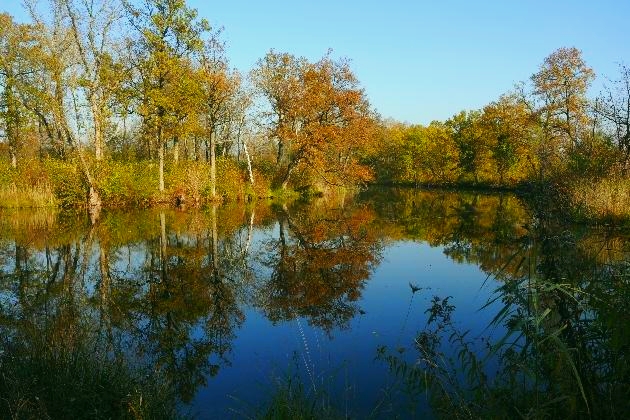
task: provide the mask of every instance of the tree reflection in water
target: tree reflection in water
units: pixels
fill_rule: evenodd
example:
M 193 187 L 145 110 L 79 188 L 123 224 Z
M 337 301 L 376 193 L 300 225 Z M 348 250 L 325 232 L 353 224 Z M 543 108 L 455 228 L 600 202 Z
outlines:
M 498 310 L 488 330 L 500 334 L 480 342 L 483 330 L 464 334 L 450 315 L 458 310 L 446 296 L 436 297 L 427 311 L 431 323 L 414 340 L 418 358 L 408 365 L 397 353 L 379 352 L 418 399 L 429 395 L 434 415 L 478 417 L 619 416 L 628 411 L 630 296 L 629 246 L 625 236 L 608 230 L 569 226 L 538 211 L 526 208 L 515 196 L 400 190 L 373 191 L 349 203 L 319 201 L 309 205 L 228 205 L 195 212 L 164 210 L 104 213 L 96 225 L 79 216 L 38 213 L 0 214 L 0 364 L 2 371 L 0 410 L 35 417 L 69 417 L 78 412 L 107 413 L 111 417 L 124 417 L 143 409 L 146 417 L 171 417 L 232 360 L 234 345 L 249 308 L 256 309 L 274 324 L 302 318 L 331 337 L 343 334 L 364 304 L 363 295 L 374 269 L 381 263 L 384 249 L 398 241 L 417 241 L 439 248 L 456 263 L 474 263 L 497 282 L 496 301 L 484 310 Z
M 429 317 L 426 328 L 414 340 L 417 358 L 413 364 L 382 347 L 379 353 L 414 396 L 429 396 L 433 414 L 442 417 L 512 417 L 555 418 L 578 417 L 619 418 L 630 411 L 630 370 L 629 366 L 630 334 L 628 327 L 630 284 L 630 248 L 624 234 L 615 231 L 572 226 L 533 205 L 533 216 L 525 220 L 512 198 L 446 193 L 426 193 L 432 198 L 426 199 L 420 195 L 402 191 L 403 199 L 386 201 L 399 206 L 397 210 L 381 209 L 385 220 L 399 214 L 394 223 L 406 227 L 403 235 L 444 247 L 444 252 L 456 261 L 473 262 L 499 281 L 497 289 L 485 308 L 499 308 L 488 328 L 501 331 L 501 335 L 493 339 L 480 335 L 480 331 L 464 331 L 451 318 L 457 310 L 447 297 L 435 297 L 426 312 Z
M 269 241 L 265 245 L 266 252 L 262 255 L 262 263 L 271 269 L 271 277 L 260 282 L 255 304 L 263 309 L 266 316 L 274 322 L 289 320 L 302 317 L 329 333 L 336 328 L 345 328 L 359 310 L 358 303 L 363 288 L 372 270 L 379 263 L 381 245 L 378 231 L 375 227 L 375 214 L 366 206 L 347 208 L 341 207 L 324 212 L 301 209 L 294 212 L 285 206 L 278 206 L 275 211 L 278 218 L 278 238 Z
M 211 208 L 204 212 L 188 213 L 161 211 L 104 214 L 95 225 L 76 217 L 71 221 L 53 216 L 40 220 L 30 214 L 14 215 L 3 227 L 0 259 L 3 275 L 0 291 L 3 303 L 0 324 L 3 338 L 3 360 L 26 357 L 27 352 L 62 351 L 76 341 L 77 346 L 99 350 L 82 356 L 93 357 L 96 365 L 122 360 L 129 371 L 157 377 L 183 402 L 190 401 L 200 387 L 230 361 L 230 354 L 237 331 L 244 321 L 243 307 L 257 306 L 274 321 L 304 317 L 329 332 L 347 324 L 357 310 L 356 302 L 372 268 L 378 261 L 378 238 L 366 228 L 375 218 L 367 207 L 331 209 L 323 206 L 317 212 L 279 207 L 274 210 L 230 206 Z M 252 248 L 253 229 L 258 225 L 268 225 L 278 219 L 279 236 L 260 251 Z M 5 402 L 12 411 L 25 399 L 41 397 L 34 391 Z M 252 268 L 261 262 L 273 268 L 270 279 Z M 45 399 L 41 410 L 52 410 L 53 403 Z M 27 345 L 34 336 L 42 339 L 38 346 Z

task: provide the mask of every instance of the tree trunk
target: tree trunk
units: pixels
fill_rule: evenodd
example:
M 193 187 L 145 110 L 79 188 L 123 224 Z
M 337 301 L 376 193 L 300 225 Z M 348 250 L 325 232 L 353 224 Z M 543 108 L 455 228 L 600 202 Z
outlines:
M 168 258 L 167 253 L 167 245 L 166 222 L 165 215 L 162 210 L 159 215 L 160 219 L 160 253 L 161 279 L 166 282 L 167 278 L 167 262 Z
M 20 118 L 19 117 L 16 100 L 13 92 L 11 80 L 12 78 L 10 73 L 5 79 L 4 99 L 6 110 L 5 116 L 6 136 L 10 155 L 11 165 L 14 169 L 17 168 L 17 155 L 16 151 L 19 143 Z
M 242 144 L 244 153 L 246 158 L 248 171 L 249 181 L 252 186 L 254 185 L 254 180 L 252 168 L 251 159 L 247 148 L 246 141 L 247 140 L 243 139 Z
M 101 206 L 101 201 L 100 196 L 92 184 L 90 184 L 88 190 L 88 214 L 90 218 L 91 224 L 94 225 L 98 220 L 100 216 Z
M 103 308 L 107 307 L 109 303 L 109 298 L 111 294 L 111 278 L 109 270 L 109 262 L 108 253 L 103 243 L 99 243 L 99 265 L 101 277 L 100 287 L 99 288 L 100 294 L 101 304 Z
M 213 199 L 215 199 L 216 195 L 216 137 L 213 129 L 210 134 L 210 175 L 211 197 Z
M 253 238 L 253 230 L 255 218 L 255 210 L 256 209 L 252 208 L 248 228 L 248 233 L 246 243 L 244 250 L 244 254 L 247 255 Z
M 211 254 L 212 262 L 212 267 L 215 278 L 218 278 L 217 274 L 218 272 L 218 242 L 217 219 L 217 205 L 213 203 L 211 212 L 212 234 Z
M 173 143 L 173 160 L 175 164 L 177 164 L 179 160 L 179 141 L 178 137 L 175 137 Z
M 279 165 L 281 162 L 283 157 L 284 151 L 284 144 L 282 140 L 280 140 L 278 141 L 277 160 L 276 164 Z
M 11 162 L 11 167 L 14 169 L 18 168 L 17 167 L 17 156 L 15 151 L 15 147 L 13 145 L 9 145 L 9 150 Z
M 103 121 L 101 108 L 100 108 L 96 99 L 91 97 L 90 103 L 93 116 L 94 132 L 95 160 L 99 161 L 103 159 Z
M 165 190 L 164 177 L 164 146 L 161 137 L 161 129 L 159 129 L 158 134 L 158 143 L 157 148 L 158 146 L 159 168 L 159 191 L 162 192 Z
M 281 190 L 286 190 L 292 172 L 296 165 L 297 164 L 294 164 L 290 163 L 283 178 L 281 185 Z

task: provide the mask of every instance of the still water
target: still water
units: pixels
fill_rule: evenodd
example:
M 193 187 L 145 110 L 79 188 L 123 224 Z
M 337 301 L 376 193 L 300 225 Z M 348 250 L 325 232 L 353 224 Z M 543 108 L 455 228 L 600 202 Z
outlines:
M 177 414 L 201 418 L 256 418 L 270 413 L 269 408 L 291 395 L 315 413 L 343 418 L 373 418 L 525 416 L 621 416 L 627 414 L 630 391 L 630 248 L 625 233 L 603 227 L 568 226 L 514 196 L 388 189 L 310 203 L 229 205 L 201 210 L 153 210 L 104 213 L 94 225 L 82 215 L 39 212 L 1 212 L 0 217 L 0 368 L 3 372 L 0 409 L 7 418 L 83 415 L 92 418 L 104 415 L 78 395 L 115 401 L 117 391 L 128 406 L 150 418 L 153 408 L 167 416 Z

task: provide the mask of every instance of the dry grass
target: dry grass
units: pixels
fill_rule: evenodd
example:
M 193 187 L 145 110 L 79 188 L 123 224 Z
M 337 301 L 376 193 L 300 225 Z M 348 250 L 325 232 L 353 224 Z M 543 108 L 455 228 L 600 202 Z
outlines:
M 609 178 L 591 182 L 583 181 L 574 186 L 571 190 L 571 196 L 574 206 L 580 210 L 587 217 L 601 219 L 619 219 L 630 220 L 630 179 L 626 178 Z
M 57 202 L 51 186 L 45 182 L 34 186 L 18 188 L 15 184 L 0 187 L 0 208 L 32 208 L 53 207 L 57 207 Z

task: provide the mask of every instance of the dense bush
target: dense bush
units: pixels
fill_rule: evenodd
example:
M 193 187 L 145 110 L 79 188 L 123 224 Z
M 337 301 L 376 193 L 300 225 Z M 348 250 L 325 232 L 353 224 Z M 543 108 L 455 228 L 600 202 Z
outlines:
M 48 159 L 44 161 L 45 171 L 52 184 L 52 189 L 57 200 L 60 206 L 64 208 L 74 207 L 82 204 L 86 202 L 88 188 L 86 181 L 80 171 L 78 163 L 74 160 L 65 161 L 53 159 Z
M 142 207 L 150 205 L 154 199 L 154 194 L 157 189 L 157 182 L 153 172 L 157 172 L 156 165 L 150 162 L 123 162 L 107 161 L 99 164 L 95 172 L 95 180 L 97 187 L 102 199 L 106 206 L 111 207 L 137 206 Z

